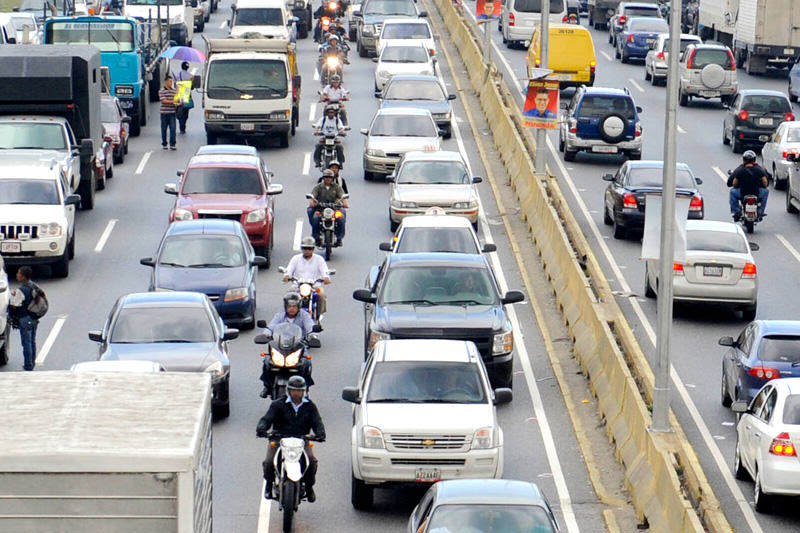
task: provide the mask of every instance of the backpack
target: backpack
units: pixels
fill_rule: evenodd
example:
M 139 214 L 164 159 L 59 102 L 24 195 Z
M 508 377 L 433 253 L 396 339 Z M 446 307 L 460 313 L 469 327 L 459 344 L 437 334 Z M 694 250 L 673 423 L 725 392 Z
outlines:
M 27 310 L 32 317 L 38 320 L 42 318 L 47 312 L 49 308 L 49 304 L 45 292 L 36 284 L 32 282 L 29 282 L 31 289 L 31 301 L 28 305 Z

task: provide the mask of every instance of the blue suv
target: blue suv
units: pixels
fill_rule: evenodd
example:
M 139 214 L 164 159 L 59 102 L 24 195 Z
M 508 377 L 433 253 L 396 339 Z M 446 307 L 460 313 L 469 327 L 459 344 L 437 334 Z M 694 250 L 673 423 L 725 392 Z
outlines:
M 562 103 L 562 115 L 559 124 L 559 150 L 563 152 L 565 161 L 573 161 L 579 151 L 603 154 L 625 154 L 629 159 L 640 160 L 642 153 L 642 128 L 639 115 L 643 110 L 636 105 L 628 89 L 605 88 L 580 86 L 569 103 Z

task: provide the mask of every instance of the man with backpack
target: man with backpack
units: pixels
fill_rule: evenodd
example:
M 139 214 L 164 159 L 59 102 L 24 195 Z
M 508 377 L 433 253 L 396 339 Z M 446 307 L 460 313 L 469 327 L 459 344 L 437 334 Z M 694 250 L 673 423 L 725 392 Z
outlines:
M 18 289 L 12 292 L 9 307 L 9 314 L 13 326 L 20 331 L 24 362 L 24 370 L 31 371 L 35 368 L 36 350 L 36 332 L 39 320 L 47 312 L 47 301 L 44 292 L 31 279 L 33 270 L 28 266 L 22 266 L 17 270 L 16 279 L 21 284 Z

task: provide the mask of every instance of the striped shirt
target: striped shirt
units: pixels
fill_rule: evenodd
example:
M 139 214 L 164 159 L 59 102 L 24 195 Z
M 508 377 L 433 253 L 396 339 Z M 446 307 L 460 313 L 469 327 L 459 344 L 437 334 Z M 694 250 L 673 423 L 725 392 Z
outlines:
M 167 114 L 176 113 L 176 107 L 174 102 L 174 98 L 176 94 L 176 90 L 174 87 L 170 88 L 164 87 L 159 91 L 160 109 L 160 114 Z M 169 103 L 164 103 L 164 99 L 169 99 Z

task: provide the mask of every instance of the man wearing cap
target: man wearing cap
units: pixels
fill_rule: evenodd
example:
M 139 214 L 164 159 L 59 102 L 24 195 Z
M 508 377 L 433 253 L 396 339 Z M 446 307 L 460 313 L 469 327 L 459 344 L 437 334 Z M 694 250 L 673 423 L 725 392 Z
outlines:
M 316 242 L 319 242 L 320 236 L 320 225 L 321 215 L 316 208 L 319 203 L 340 204 L 345 208 L 349 207 L 342 187 L 333 181 L 334 175 L 330 169 L 325 169 L 322 174 L 322 183 L 318 183 L 311 192 L 312 197 L 309 202 L 309 208 L 308 212 L 312 229 L 312 234 Z M 341 246 L 345 230 L 345 213 L 343 208 L 342 216 L 336 223 L 336 235 L 337 241 L 334 246 Z
M 314 237 L 304 237 L 301 243 L 301 253 L 294 255 L 287 266 L 283 279 L 284 282 L 288 282 L 291 278 L 307 280 L 316 280 L 321 279 L 323 284 L 330 284 L 330 277 L 328 267 L 323 257 L 314 253 L 315 243 Z M 317 287 L 319 290 L 317 297 L 317 309 L 319 318 L 326 312 L 326 296 L 321 287 Z
M 349 194 L 346 182 L 343 176 L 340 175 L 341 165 L 340 161 L 333 159 L 328 165 L 328 170 L 331 170 L 333 173 L 333 183 L 337 184 L 342 187 L 345 194 Z M 319 176 L 318 183 L 323 183 L 323 176 Z M 311 222 L 311 218 L 309 218 L 309 222 Z

